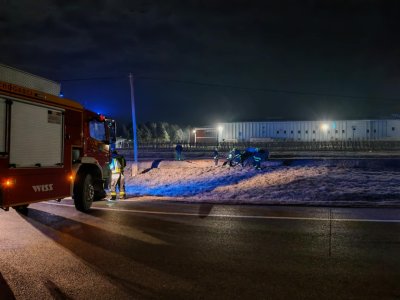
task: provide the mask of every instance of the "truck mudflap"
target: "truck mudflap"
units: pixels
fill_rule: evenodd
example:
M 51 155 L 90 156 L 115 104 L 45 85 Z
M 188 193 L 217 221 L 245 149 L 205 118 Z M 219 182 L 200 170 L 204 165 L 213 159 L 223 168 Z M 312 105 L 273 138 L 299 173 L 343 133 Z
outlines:
M 3 195 L 4 193 L 2 185 L 0 185 L 0 208 L 6 211 L 10 210 L 9 209 L 8 207 L 4 207 L 3 204 L 3 197 L 4 197 Z

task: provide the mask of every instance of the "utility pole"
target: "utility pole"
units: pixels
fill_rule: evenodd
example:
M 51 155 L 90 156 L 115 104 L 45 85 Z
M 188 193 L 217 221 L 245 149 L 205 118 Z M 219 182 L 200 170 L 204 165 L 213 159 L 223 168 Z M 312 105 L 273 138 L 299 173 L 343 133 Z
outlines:
M 132 74 L 130 72 L 129 76 L 130 82 L 131 97 L 132 117 L 132 121 L 133 141 L 133 148 L 134 162 L 132 165 L 131 174 L 132 176 L 136 176 L 138 171 L 138 155 L 137 138 L 136 117 L 135 109 L 134 88 L 134 79 Z

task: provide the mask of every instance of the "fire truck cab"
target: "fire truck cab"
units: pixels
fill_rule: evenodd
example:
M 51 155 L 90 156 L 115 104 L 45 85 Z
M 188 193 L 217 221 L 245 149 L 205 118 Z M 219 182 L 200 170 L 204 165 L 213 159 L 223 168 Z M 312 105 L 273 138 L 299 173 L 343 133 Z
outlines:
M 18 210 L 25 210 L 30 203 L 49 200 L 57 200 L 72 196 L 77 209 L 84 212 L 89 210 L 94 200 L 104 198 L 106 194 L 104 188 L 109 176 L 110 145 L 113 141 L 114 121 L 85 109 L 77 102 L 59 97 L 60 87 L 58 83 L 2 65 L 0 65 L 0 207 L 6 210 L 12 207 Z

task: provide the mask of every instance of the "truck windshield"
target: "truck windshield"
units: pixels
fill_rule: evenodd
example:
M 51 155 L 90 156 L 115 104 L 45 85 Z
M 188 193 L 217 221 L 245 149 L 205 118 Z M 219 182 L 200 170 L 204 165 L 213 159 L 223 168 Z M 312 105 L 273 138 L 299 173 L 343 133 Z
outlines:
M 100 122 L 95 120 L 91 120 L 89 125 L 90 127 L 90 136 L 95 139 L 103 142 L 107 140 L 106 133 L 105 129 L 104 122 Z
M 116 139 L 116 124 L 114 120 L 107 120 L 108 129 L 109 131 L 110 141 L 111 145 L 113 143 L 115 143 Z

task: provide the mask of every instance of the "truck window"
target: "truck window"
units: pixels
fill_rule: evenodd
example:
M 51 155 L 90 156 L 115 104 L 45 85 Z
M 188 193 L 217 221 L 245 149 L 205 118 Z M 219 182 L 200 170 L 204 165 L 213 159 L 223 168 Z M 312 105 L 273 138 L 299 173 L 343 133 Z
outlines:
M 0 99 L 0 153 L 2 153 L 6 152 L 5 146 L 6 136 L 6 102 L 4 99 Z
M 116 141 L 116 124 L 114 120 L 109 120 L 108 122 L 107 120 L 107 125 L 110 137 L 109 143 L 115 143 Z
M 95 120 L 91 120 L 89 124 L 90 134 L 91 137 L 99 141 L 105 141 L 107 140 L 106 136 L 105 125 L 104 127 L 104 122 L 100 122 Z

